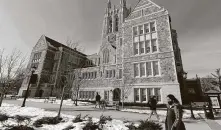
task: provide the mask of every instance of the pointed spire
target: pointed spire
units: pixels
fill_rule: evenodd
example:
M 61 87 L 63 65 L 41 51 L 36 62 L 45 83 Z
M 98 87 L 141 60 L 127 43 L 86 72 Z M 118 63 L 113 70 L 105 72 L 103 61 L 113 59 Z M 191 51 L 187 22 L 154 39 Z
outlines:
M 108 3 L 107 8 L 111 9 L 111 0 L 108 0 Z
M 126 7 L 126 0 L 120 0 L 120 3 L 122 7 Z

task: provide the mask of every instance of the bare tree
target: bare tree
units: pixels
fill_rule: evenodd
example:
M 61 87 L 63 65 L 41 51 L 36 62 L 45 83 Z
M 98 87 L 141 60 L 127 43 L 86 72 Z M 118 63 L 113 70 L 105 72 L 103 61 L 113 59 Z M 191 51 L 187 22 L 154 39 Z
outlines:
M 82 88 L 83 81 L 82 72 L 82 68 L 78 68 L 80 69 L 75 69 L 73 72 L 73 73 L 75 76 L 75 80 L 73 80 L 74 82 L 73 81 L 72 92 L 74 100 L 74 102 L 75 106 L 79 105 L 77 104 L 79 96 L 78 97 L 81 86 Z
M 213 77 L 217 79 L 211 83 L 214 85 L 220 86 L 219 87 L 220 91 L 221 89 L 221 78 L 220 67 L 218 70 L 217 68 L 214 75 L 212 72 L 212 75 L 215 76 Z
M 85 50 L 85 49 L 81 44 L 80 46 L 80 41 L 76 41 L 72 40 L 69 38 L 67 38 L 66 43 L 67 46 L 73 49 L 75 49 L 80 52 L 84 52 Z
M 215 83 L 216 79 L 211 76 L 205 76 L 207 77 L 200 78 L 201 85 L 203 93 L 204 92 L 206 92 L 210 90 L 218 90 L 218 86 L 213 84 L 214 81 Z
M 131 93 L 133 89 L 132 89 L 135 82 L 135 78 L 131 77 L 131 74 L 128 74 L 127 71 L 130 70 L 125 68 L 124 71 L 127 72 L 123 74 L 121 78 L 119 74 L 118 80 L 119 79 L 122 78 L 122 81 L 119 85 L 119 89 L 120 89 L 119 91 L 115 90 L 116 94 L 117 92 L 120 97 L 119 98 L 122 104 L 122 108 L 124 108 L 124 104 L 125 100 L 127 100 L 128 97 Z
M 121 88 L 122 93 L 121 97 L 122 101 L 122 108 L 124 108 L 124 103 L 125 101 L 131 93 L 133 86 L 135 82 L 135 80 L 132 76 L 131 78 L 131 75 L 124 75 L 123 78 L 123 86 Z
M 1 74 L 0 79 L 1 77 L 0 81 L 2 82 L 2 87 L 0 89 L 1 96 L 0 99 L 0 106 L 1 106 L 4 96 L 9 91 L 14 88 L 14 87 L 17 82 L 16 77 L 18 77 L 19 74 L 21 74 L 25 67 L 25 66 L 26 57 L 22 56 L 22 53 L 18 50 L 14 49 L 11 54 L 7 55 L 4 58 L 3 52 L 1 53 L 0 64 L 0 70 Z

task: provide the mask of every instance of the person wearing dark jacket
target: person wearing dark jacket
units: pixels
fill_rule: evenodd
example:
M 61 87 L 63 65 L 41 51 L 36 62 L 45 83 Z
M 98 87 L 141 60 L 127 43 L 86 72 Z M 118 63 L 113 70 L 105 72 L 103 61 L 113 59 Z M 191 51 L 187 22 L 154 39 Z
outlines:
M 185 126 L 182 120 L 183 112 L 182 108 L 179 102 L 175 97 L 175 96 L 170 94 L 170 95 L 167 96 L 168 103 L 167 114 L 165 124 L 165 129 L 168 130 L 186 130 Z
M 156 108 L 157 103 L 156 96 L 152 96 L 148 102 L 148 104 L 150 108 L 151 112 L 149 117 L 149 121 L 154 113 L 154 116 L 155 114 L 158 120 L 159 122 L 160 120 L 160 119 L 157 113 Z
M 101 97 L 98 93 L 97 91 L 96 98 L 96 102 L 95 109 L 97 106 L 98 105 L 100 109 L 100 101 Z

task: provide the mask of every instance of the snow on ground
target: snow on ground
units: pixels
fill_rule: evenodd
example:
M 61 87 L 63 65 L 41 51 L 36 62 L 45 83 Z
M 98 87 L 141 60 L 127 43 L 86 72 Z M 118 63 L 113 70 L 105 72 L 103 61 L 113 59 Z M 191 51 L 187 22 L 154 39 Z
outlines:
M 145 110 L 131 109 L 124 109 L 120 111 L 128 112 L 132 112 L 145 114 L 149 114 L 152 112 L 149 110 Z M 190 118 L 191 117 L 191 113 L 190 110 L 184 110 L 183 116 L 184 120 L 186 118 Z M 158 115 L 162 116 L 166 116 L 167 111 L 165 110 L 157 110 Z M 193 111 L 194 115 L 196 118 L 200 118 L 199 114 L 204 113 L 204 111 Z
M 9 116 L 14 116 L 16 115 L 34 117 L 32 118 L 31 119 L 31 123 L 29 124 L 33 124 L 36 120 L 41 118 L 44 117 L 53 117 L 57 116 L 57 114 L 56 112 L 52 112 L 46 111 L 44 109 L 29 107 L 23 107 L 12 105 L 7 104 L 3 103 L 2 106 L 1 108 L 0 106 L 0 112 L 1 114 L 5 114 Z M 70 125 L 72 125 L 76 127 L 72 130 L 82 130 L 82 127 L 85 125 L 86 121 L 84 122 L 76 123 L 72 123 L 72 121 L 75 117 L 74 116 L 61 114 L 61 116 L 65 121 L 65 122 L 57 124 L 58 125 L 42 125 L 44 126 L 39 129 L 46 130 L 61 130 L 65 128 Z M 128 130 L 128 129 L 123 122 L 123 121 L 113 119 L 111 122 L 106 122 L 108 123 L 104 125 L 106 128 L 106 130 Z M 10 119 L 7 122 L 7 124 L 15 124 L 14 120 Z M 93 118 L 93 122 L 98 122 L 99 120 L 100 119 Z M 3 130 L 5 129 L 1 123 L 0 124 L 0 129 Z
M 66 100 L 63 100 L 63 105 L 72 106 L 74 105 L 74 101 L 73 101 L 70 99 Z M 26 99 L 26 101 L 39 102 L 43 102 L 46 100 L 44 99 L 37 99 L 30 98 Z M 84 102 L 78 101 L 78 106 L 85 106 L 92 105 L 92 103 L 86 102 Z M 56 99 L 56 101 L 52 103 L 55 104 L 60 104 L 61 100 L 60 99 Z M 19 100 L 25 100 L 22 98 L 18 98 L 20 99 L 16 99 Z

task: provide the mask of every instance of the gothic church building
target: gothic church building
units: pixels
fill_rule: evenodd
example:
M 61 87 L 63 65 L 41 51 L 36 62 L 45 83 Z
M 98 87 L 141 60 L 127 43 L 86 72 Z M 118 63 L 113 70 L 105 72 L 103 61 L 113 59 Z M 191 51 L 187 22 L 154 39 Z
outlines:
M 180 50 L 178 44 L 176 30 L 172 29 L 170 16 L 167 10 L 149 0 L 140 0 L 133 9 L 127 7 L 126 0 L 120 0 L 120 4 L 118 6 L 114 6 L 111 4 L 111 0 L 108 0 L 103 22 L 102 33 L 102 42 L 98 53 L 91 55 L 85 55 L 67 47 L 47 37 L 42 36 L 40 40 L 42 43 L 41 47 L 36 47 L 39 43 L 34 47 L 30 61 L 29 67 L 37 61 L 33 59 L 37 53 L 37 57 L 39 64 L 37 72 L 40 78 L 36 85 L 31 88 L 31 95 L 36 96 L 36 92 L 40 90 L 41 92 L 40 96 L 49 96 L 52 91 L 50 88 L 56 88 L 59 74 L 63 70 L 70 68 L 70 65 L 65 67 L 62 64 L 62 58 L 59 54 L 71 55 L 71 65 L 74 69 L 79 68 L 80 62 L 78 61 L 84 61 L 88 62 L 88 66 L 80 69 L 83 82 L 80 86 L 80 90 L 77 97 L 81 100 L 94 100 L 96 94 L 98 91 L 102 98 L 108 101 L 113 101 L 124 100 L 124 102 L 129 102 L 146 103 L 152 95 L 157 96 L 159 103 L 166 103 L 166 96 L 169 94 L 173 94 L 181 101 L 182 101 L 185 88 L 182 84 L 183 79 L 182 76 L 183 68 Z M 27 86 L 27 81 L 25 80 L 19 94 L 22 95 L 22 92 L 26 90 Z M 50 77 L 51 81 L 46 81 L 43 77 Z M 45 65 L 49 60 L 51 64 Z M 62 70 L 57 66 L 63 66 Z M 73 92 L 73 98 L 77 94 Z M 45 66 L 49 69 L 44 70 Z
M 103 22 L 102 39 L 102 44 L 98 53 L 88 56 L 95 66 L 82 69 L 82 77 L 84 80 L 78 97 L 83 100 L 94 99 L 94 92 L 99 92 L 102 98 L 109 101 L 118 100 L 123 100 L 126 102 L 133 102 L 146 103 L 151 95 L 155 95 L 160 103 L 166 103 L 166 97 L 169 94 L 174 94 L 181 102 L 181 94 L 182 86 L 179 82 L 183 79 L 179 77 L 183 70 L 181 56 L 177 41 L 177 36 L 176 31 L 171 28 L 171 20 L 168 11 L 149 0 L 140 0 L 137 4 L 134 9 L 128 8 L 127 5 L 126 0 L 120 0 L 120 5 L 117 7 L 111 5 L 111 0 L 108 0 Z

